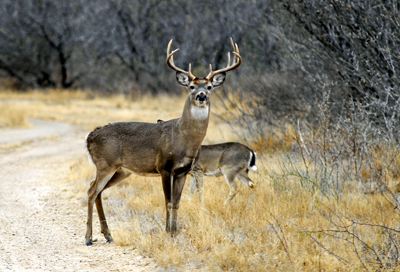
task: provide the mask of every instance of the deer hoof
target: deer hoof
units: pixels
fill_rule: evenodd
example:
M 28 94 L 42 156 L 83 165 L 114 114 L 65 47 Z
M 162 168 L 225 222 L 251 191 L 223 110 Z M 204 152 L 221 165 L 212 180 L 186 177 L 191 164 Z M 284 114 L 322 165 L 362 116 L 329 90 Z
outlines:
M 253 182 L 249 182 L 249 186 L 250 188 L 254 188 L 254 186 L 255 186 Z
M 90 238 L 90 239 L 86 241 L 86 245 L 89 246 L 93 245 L 93 242 L 97 242 L 99 240 L 96 238 L 91 239 L 93 238 Z
M 94 238 L 94 239 L 90 236 L 88 237 L 86 237 L 86 245 L 88 246 L 92 246 L 93 244 L 93 242 L 97 242 L 97 238 Z
M 113 240 L 111 234 L 108 230 L 108 229 L 104 231 L 101 231 L 101 232 L 104 236 L 108 243 L 112 242 Z

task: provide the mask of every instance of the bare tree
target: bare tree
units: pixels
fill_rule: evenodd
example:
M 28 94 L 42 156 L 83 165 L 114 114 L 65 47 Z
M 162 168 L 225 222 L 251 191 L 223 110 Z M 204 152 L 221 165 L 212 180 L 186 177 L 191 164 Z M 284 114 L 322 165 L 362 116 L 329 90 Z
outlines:
M 55 87 L 68 88 L 72 86 L 83 76 L 87 73 L 87 69 L 83 65 L 85 59 L 89 59 L 91 38 L 89 29 L 90 25 L 89 12 L 94 11 L 93 6 L 87 5 L 86 1 L 77 0 L 71 1 L 49 1 L 45 0 L 39 1 L 25 0 L 11 1 L 5 0 L 0 3 L 0 26 L 0 68 L 21 85 L 29 87 Z

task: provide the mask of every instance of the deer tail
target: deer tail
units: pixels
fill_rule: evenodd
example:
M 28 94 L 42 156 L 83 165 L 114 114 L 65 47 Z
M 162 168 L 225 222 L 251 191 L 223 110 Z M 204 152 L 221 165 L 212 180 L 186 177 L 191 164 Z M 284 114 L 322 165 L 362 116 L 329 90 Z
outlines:
M 250 156 L 248 164 L 248 169 L 253 171 L 257 171 L 257 166 L 255 165 L 256 161 L 256 153 L 254 151 L 250 150 Z
M 85 138 L 86 146 L 86 151 L 88 158 L 90 164 L 94 166 L 96 165 L 94 163 L 92 157 L 89 151 L 88 143 L 87 141 L 90 134 L 91 133 L 88 133 Z

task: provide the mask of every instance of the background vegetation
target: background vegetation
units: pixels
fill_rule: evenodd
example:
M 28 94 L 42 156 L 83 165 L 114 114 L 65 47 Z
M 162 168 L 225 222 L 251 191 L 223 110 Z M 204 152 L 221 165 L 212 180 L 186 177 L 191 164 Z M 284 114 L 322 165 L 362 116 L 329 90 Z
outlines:
M 171 1 L 82 0 L 62 1 L 38 0 L 3 0 L 0 4 L 0 73 L 3 86 L 23 92 L 31 88 L 40 90 L 52 88 L 89 90 L 88 97 L 106 94 L 121 94 L 120 107 L 124 108 L 127 96 L 137 103 L 138 99 L 167 100 L 180 93 L 165 63 L 166 46 L 171 37 L 180 49 L 175 61 L 182 68 L 193 62 L 195 74 L 204 75 L 209 62 L 216 68 L 225 65 L 230 36 L 239 44 L 243 62 L 240 68 L 229 74 L 224 89 L 215 91 L 214 98 L 218 103 L 212 108 L 215 118 L 227 125 L 240 141 L 246 142 L 260 154 L 257 205 L 251 205 L 243 215 L 244 204 L 239 200 L 227 209 L 219 208 L 211 189 L 200 218 L 186 214 L 183 222 L 184 238 L 168 242 L 183 262 L 194 252 L 202 252 L 198 262 L 216 266 L 221 269 L 256 270 L 265 265 L 274 265 L 283 270 L 289 267 L 300 269 L 393 269 L 399 265 L 399 221 L 397 189 L 400 176 L 399 139 L 399 41 L 400 33 L 398 1 L 311 1 L 307 0 L 253 1 Z M 157 237 L 165 234 L 143 228 L 135 228 L 122 244 L 146 245 L 149 240 L 137 240 L 148 237 L 160 241 Z M 190 235 L 195 224 L 205 224 L 194 220 L 211 220 L 213 226 L 221 225 L 220 234 L 205 229 Z M 144 246 L 142 251 L 157 257 L 167 265 L 179 265 L 167 256 L 156 254 Z M 200 237 L 222 237 L 212 246 L 196 240 Z M 82 121 L 78 112 L 73 121 L 69 116 L 67 121 L 92 123 L 99 120 Z M 209 143 L 221 140 L 211 129 Z M 86 109 L 83 101 L 68 109 Z M 220 261 L 213 263 L 207 256 L 207 251 Z M 161 117 L 152 112 L 150 122 Z M 160 206 L 150 202 L 149 209 Z M 246 244 L 250 241 L 254 243 L 249 250 Z M 159 95 L 150 99 L 148 95 Z

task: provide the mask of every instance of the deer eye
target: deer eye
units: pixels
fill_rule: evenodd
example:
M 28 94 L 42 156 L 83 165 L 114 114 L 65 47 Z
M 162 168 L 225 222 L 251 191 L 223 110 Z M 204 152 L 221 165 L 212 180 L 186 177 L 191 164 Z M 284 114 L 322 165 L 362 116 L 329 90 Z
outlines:
M 207 88 L 208 90 L 212 90 L 210 89 L 213 87 L 209 86 Z
M 190 86 L 190 90 L 191 88 L 192 90 L 196 88 L 194 86 Z

